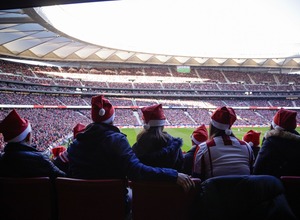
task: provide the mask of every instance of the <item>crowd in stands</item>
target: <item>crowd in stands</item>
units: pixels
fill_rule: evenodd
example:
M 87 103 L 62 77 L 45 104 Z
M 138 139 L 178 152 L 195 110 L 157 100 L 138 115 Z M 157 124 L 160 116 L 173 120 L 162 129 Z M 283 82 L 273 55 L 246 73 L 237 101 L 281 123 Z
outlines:
M 76 123 L 80 122 L 85 123 L 90 123 L 90 119 L 76 111 L 67 109 L 18 109 L 19 114 L 24 117 L 31 121 L 31 125 L 34 130 L 33 135 L 33 143 L 38 146 L 40 150 L 44 150 L 51 146 L 56 146 L 62 143 L 67 140 L 72 130 Z M 0 118 L 3 119 L 8 113 L 12 109 L 4 109 L 0 111 Z M 3 139 L 1 138 L 0 144 L 3 145 Z
M 25 109 L 20 112 L 35 118 L 37 135 L 41 135 L 42 145 L 50 145 L 43 138 L 43 134 L 38 130 L 43 128 L 43 115 L 36 112 L 49 111 L 49 117 L 62 114 L 62 112 L 69 112 L 70 117 L 78 115 L 88 121 L 89 115 L 86 109 L 90 108 L 90 95 L 86 96 L 81 95 L 87 93 L 109 93 L 151 95 L 146 98 L 110 98 L 113 105 L 122 108 L 117 108 L 117 114 L 121 116 L 116 119 L 117 126 L 140 126 L 142 119 L 140 109 L 125 109 L 121 106 L 145 106 L 160 103 L 170 108 L 165 111 L 167 117 L 166 124 L 173 126 L 183 125 L 194 126 L 200 123 L 208 124 L 211 112 L 216 106 L 251 107 L 300 107 L 299 99 L 275 99 L 274 95 L 278 97 L 293 94 L 298 90 L 297 84 L 300 80 L 298 74 L 284 74 L 229 71 L 215 69 L 191 68 L 191 73 L 178 73 L 175 67 L 116 67 L 93 67 L 89 68 L 45 66 L 38 66 L 0 60 L 0 89 L 3 89 L 0 98 L 0 104 L 7 105 L 38 105 L 61 106 L 79 106 L 83 108 L 67 109 Z M 238 117 L 236 125 L 266 125 L 271 119 L 274 112 L 270 110 L 262 110 L 236 109 Z M 55 141 L 60 140 L 73 125 L 72 120 L 66 119 L 67 128 L 54 125 Z M 82 79 L 62 76 L 57 73 L 69 73 L 83 75 Z M 216 96 L 216 98 L 190 98 L 196 95 L 203 95 Z M 223 95 L 240 95 L 244 98 L 228 99 Z M 263 98 L 248 99 L 252 96 L 270 96 L 273 98 Z M 59 123 L 59 120 L 48 120 L 54 123 Z M 167 96 L 155 98 L 156 94 Z M 8 113 L 4 109 L 0 115 Z M 42 92 L 52 92 L 46 95 Z M 185 97 L 176 97 L 183 94 Z
M 67 102 L 70 104 L 86 106 L 88 107 L 88 109 L 38 109 L 21 109 L 19 113 L 31 119 L 33 126 L 35 126 L 34 141 L 41 141 L 36 145 L 47 147 L 51 145 L 57 145 L 68 136 L 78 117 L 80 122 L 89 122 L 89 105 L 86 100 L 74 97 L 71 100 L 70 97 L 59 97 L 63 99 L 62 103 L 58 102 L 56 98 L 52 97 L 49 99 L 45 99 L 46 96 L 38 96 L 33 98 L 39 102 L 34 102 L 34 104 L 56 104 L 60 105 Z M 209 117 L 211 113 L 209 109 L 188 108 L 184 109 L 178 109 L 174 108 L 172 109 L 166 109 L 165 112 L 167 118 L 166 123 L 167 126 L 195 126 L 200 123 L 209 124 Z M 236 112 L 238 118 L 235 125 L 240 126 L 267 126 L 274 114 L 274 110 L 241 110 L 237 109 Z M 115 122 L 117 126 L 140 126 L 142 121 L 140 109 L 127 109 L 117 108 L 116 113 L 118 116 Z M 117 100 L 113 99 L 112 100 L 116 106 L 133 106 L 131 101 L 127 101 L 121 100 L 119 104 Z M 7 101 L 7 104 L 18 104 L 22 101 L 26 100 L 25 96 L 18 96 L 20 100 L 14 99 L 11 102 Z M 0 111 L 2 119 L 9 109 L 4 109 Z M 153 103 L 158 103 L 156 102 L 144 102 L 142 106 L 146 106 Z M 47 134 L 43 132 L 46 127 L 51 127 L 51 130 L 47 130 Z M 47 139 L 48 134 L 51 133 L 52 140 Z M 0 96 L 6 100 L 11 96 Z M 135 114 L 136 111 L 139 115 L 140 121 Z M 73 99 L 73 103 L 69 102 Z

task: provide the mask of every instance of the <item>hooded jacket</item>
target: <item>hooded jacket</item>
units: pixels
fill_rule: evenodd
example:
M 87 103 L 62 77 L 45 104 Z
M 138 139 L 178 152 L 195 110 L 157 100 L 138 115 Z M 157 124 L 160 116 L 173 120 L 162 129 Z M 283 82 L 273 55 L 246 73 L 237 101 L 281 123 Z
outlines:
M 278 177 L 285 175 L 300 175 L 300 134 L 296 131 L 288 131 L 276 129 L 272 129 L 266 133 L 264 138 L 261 149 L 258 154 L 258 156 L 254 165 L 254 174 L 263 174 L 272 175 Z
M 137 158 L 128 142 L 125 134 L 121 133 L 119 129 L 115 126 L 103 123 L 93 123 L 89 125 L 83 133 L 78 134 L 77 139 L 72 143 L 68 149 L 69 166 L 70 176 L 75 178 L 98 179 L 123 179 L 128 178 L 131 180 L 163 180 L 176 181 L 178 174 L 176 170 L 164 168 L 155 168 L 142 164 L 138 158 Z

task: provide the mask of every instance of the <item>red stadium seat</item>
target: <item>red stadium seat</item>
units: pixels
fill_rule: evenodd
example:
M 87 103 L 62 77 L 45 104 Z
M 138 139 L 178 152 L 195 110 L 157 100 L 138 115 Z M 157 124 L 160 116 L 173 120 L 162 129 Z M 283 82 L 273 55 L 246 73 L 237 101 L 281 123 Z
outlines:
M 0 177 L 0 219 L 12 220 L 16 220 L 20 219 L 25 220 L 45 220 L 54 219 L 54 207 L 53 186 L 50 181 L 49 177 L 23 178 L 10 178 Z
M 286 196 L 287 200 L 289 203 L 291 208 L 296 216 L 300 219 L 300 176 L 281 176 L 281 180 L 285 188 Z
M 124 190 L 126 186 L 125 180 L 89 180 L 66 178 L 60 178 L 55 179 L 55 184 L 57 193 L 58 213 L 58 220 L 81 220 L 112 219 L 116 220 L 120 219 L 125 220 L 125 207 Z
M 134 220 L 168 220 L 166 219 L 179 220 L 190 219 L 192 214 L 192 206 L 200 190 L 200 179 L 193 178 L 193 180 L 195 183 L 196 187 L 187 193 L 184 192 L 182 187 L 181 187 L 175 183 L 165 182 L 142 181 L 140 182 L 131 182 L 132 192 L 133 196 L 132 205 L 132 216 Z

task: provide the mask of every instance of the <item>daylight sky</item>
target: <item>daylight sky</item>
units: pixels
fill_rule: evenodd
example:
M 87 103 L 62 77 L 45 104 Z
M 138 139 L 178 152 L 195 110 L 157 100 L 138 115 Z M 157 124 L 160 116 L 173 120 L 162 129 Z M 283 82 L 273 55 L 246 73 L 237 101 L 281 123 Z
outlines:
M 262 57 L 277 57 L 300 56 L 300 0 L 295 0 L 120 0 L 94 3 L 44 7 L 40 10 L 47 15 L 48 21 L 58 29 L 74 37 L 106 47 L 135 51 L 172 55 L 207 57 L 231 57 L 235 58 Z

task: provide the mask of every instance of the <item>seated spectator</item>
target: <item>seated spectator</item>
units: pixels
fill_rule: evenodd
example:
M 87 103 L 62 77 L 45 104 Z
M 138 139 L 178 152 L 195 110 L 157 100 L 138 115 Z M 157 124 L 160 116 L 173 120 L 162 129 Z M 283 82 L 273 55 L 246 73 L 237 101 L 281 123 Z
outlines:
M 300 137 L 299 133 L 295 130 L 297 125 L 296 116 L 297 118 L 297 111 L 287 110 L 283 108 L 277 111 L 271 123 L 270 129 L 265 135 L 262 142 L 262 146 L 255 163 L 254 168 L 254 174 L 263 174 L 272 175 L 278 177 L 285 175 L 291 175 L 300 176 L 300 147 Z
M 241 220 L 239 219 L 248 220 L 295 220 L 297 219 L 291 209 L 285 196 L 285 190 L 280 180 L 270 175 L 228 175 L 226 176 L 213 177 L 201 183 L 201 196 L 197 204 L 196 214 L 197 219 L 214 220 L 220 219 Z
M 182 186 L 185 191 L 187 191 L 192 187 L 194 187 L 194 183 L 188 175 L 182 173 L 178 173 L 176 170 L 168 168 L 158 168 L 145 165 L 140 162 L 133 151 L 125 135 L 115 126 L 113 124 L 115 116 L 115 110 L 111 103 L 102 95 L 92 97 L 91 103 L 92 107 L 91 112 L 91 116 L 93 123 L 89 124 L 83 132 L 78 134 L 76 138 L 68 149 L 69 166 L 70 176 L 74 178 L 93 179 L 128 179 L 133 181 L 144 180 L 152 180 L 177 182 L 178 185 Z M 124 196 L 128 212 L 129 214 L 131 199 L 130 191 L 124 189 Z
M 215 110 L 211 117 L 211 121 L 209 131 L 209 141 L 203 143 L 199 145 L 199 149 L 195 153 L 193 176 L 198 177 L 204 180 L 212 177 L 228 175 L 247 175 L 251 174 L 254 160 L 253 152 L 251 148 L 247 143 L 236 138 L 230 128 L 236 120 L 236 114 L 232 108 L 223 106 L 225 107 L 220 107 Z
M 208 137 L 208 133 L 206 128 L 204 124 L 202 124 L 202 125 L 195 129 L 192 134 L 191 137 L 192 146 L 190 150 L 188 152 L 184 153 L 184 159 L 183 172 L 190 175 L 192 174 L 193 166 L 194 155 L 197 150 L 198 147 L 199 149 L 199 145 L 204 142 L 207 141 Z
M 182 171 L 183 161 L 183 154 L 181 149 L 183 142 L 181 138 L 177 138 L 172 136 L 165 131 L 164 132 L 164 127 L 166 119 L 162 106 L 162 104 L 156 104 L 147 107 L 143 107 L 141 110 L 143 114 L 144 125 L 144 129 L 137 135 L 137 141 L 132 147 L 133 151 L 140 160 L 143 163 L 150 166 L 172 168 L 178 171 Z
M 1 158 L 0 163 L 0 176 L 11 177 L 35 177 L 48 176 L 52 178 L 59 176 L 65 176 L 65 173 L 63 172 L 53 164 L 47 156 L 37 150 L 35 146 L 31 146 L 31 139 L 32 131 L 31 126 L 28 120 L 20 117 L 16 110 L 12 110 L 2 121 L 0 124 L 0 132 L 3 134 L 4 140 L 7 144 L 4 149 L 4 152 Z
M 257 158 L 258 153 L 260 149 L 260 134 L 262 133 L 258 132 L 257 132 L 253 130 L 249 130 L 248 133 L 247 131 L 243 137 L 243 140 L 248 143 L 251 147 L 253 151 L 255 159 L 256 158 Z
M 53 163 L 62 170 L 66 173 L 68 174 L 69 168 L 69 162 L 67 149 L 64 147 L 60 146 L 52 149 L 53 157 Z M 86 126 L 80 123 L 78 123 L 73 129 L 73 141 L 81 131 L 82 133 L 86 127 Z

